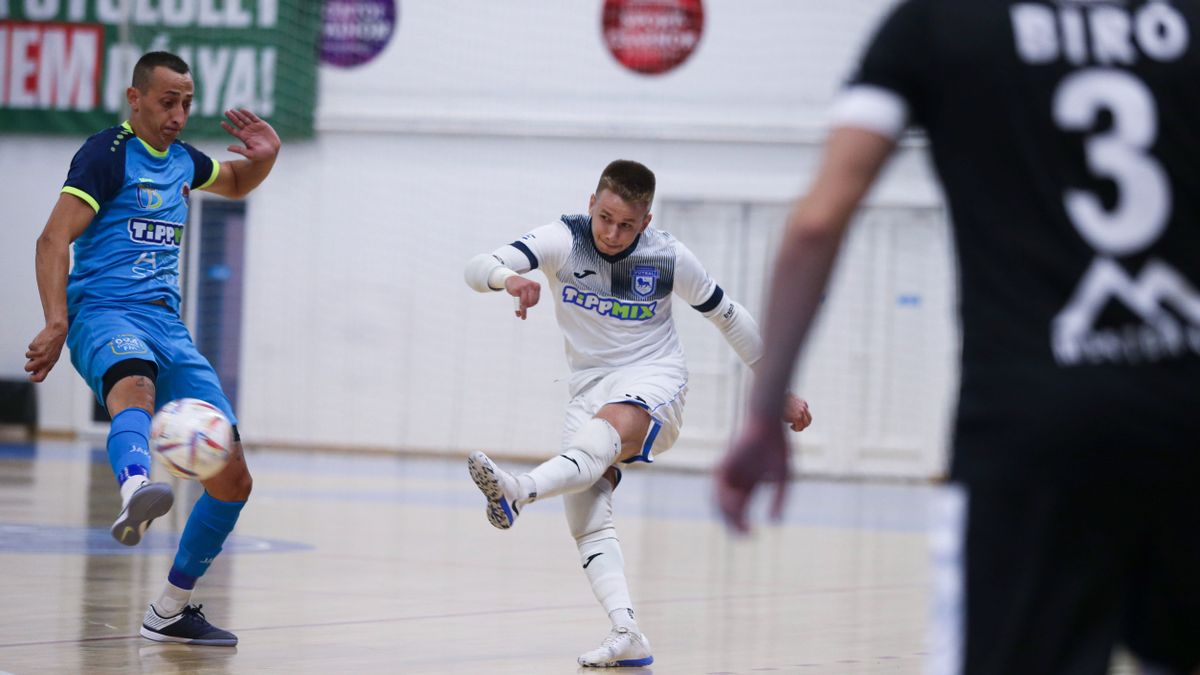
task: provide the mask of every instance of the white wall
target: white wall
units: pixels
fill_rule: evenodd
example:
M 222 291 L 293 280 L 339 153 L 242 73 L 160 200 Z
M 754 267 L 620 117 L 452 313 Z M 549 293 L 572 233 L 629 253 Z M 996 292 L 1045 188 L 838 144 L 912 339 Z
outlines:
M 271 177 L 250 199 L 240 416 L 247 441 L 460 451 L 473 447 L 537 457 L 557 449 L 566 367 L 548 299 L 525 323 L 514 320 L 505 297 L 476 295 L 461 282 L 463 261 L 567 212 L 581 212 L 604 164 L 618 156 L 642 160 L 658 173 L 657 225 L 715 244 L 710 265 L 724 287 L 755 310 L 761 301 L 764 270 L 787 203 L 815 172 L 826 104 L 886 0 L 820 2 L 709 0 L 701 48 L 678 71 L 658 77 L 639 76 L 618 66 L 600 42 L 600 3 L 513 0 L 503 3 L 404 0 L 397 37 L 379 59 L 357 70 L 322 70 L 317 140 L 287 144 Z M 839 276 L 827 313 L 833 337 L 817 336 L 800 378 L 818 421 L 804 439 L 805 464 L 824 473 L 930 475 L 941 463 L 945 406 L 955 352 L 945 231 L 937 221 L 939 199 L 919 149 L 905 148 L 870 199 L 882 209 L 855 235 Z M 5 319 L 0 327 L 0 376 L 19 374 L 25 346 L 40 325 L 31 250 L 79 139 L 0 136 L 0 203 L 6 204 L 0 247 Z M 743 380 L 731 351 L 685 307 L 678 312 L 694 375 L 689 421 L 679 445 L 664 461 L 708 464 L 719 450 L 737 414 Z M 88 398 L 65 358 L 42 391 L 42 422 L 50 428 L 80 428 Z M 895 309 L 895 293 L 913 290 L 931 299 L 915 313 Z M 879 460 L 874 446 L 898 445 L 915 451 L 911 460 Z M 728 256 L 726 224 L 745 233 L 744 256 Z M 894 411 L 907 392 L 928 399 L 915 416 Z M 224 143 L 200 144 L 222 158 Z M 874 329 L 854 343 L 843 337 Z

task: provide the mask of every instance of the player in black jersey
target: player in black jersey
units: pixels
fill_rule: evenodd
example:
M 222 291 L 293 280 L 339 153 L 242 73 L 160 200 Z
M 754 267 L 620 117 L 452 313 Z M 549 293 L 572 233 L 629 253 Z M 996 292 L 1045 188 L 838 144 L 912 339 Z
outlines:
M 1200 313 L 1200 3 L 1193 0 L 910 0 L 900 3 L 881 26 L 836 108 L 822 166 L 809 192 L 794 208 L 776 267 L 766 321 L 766 352 L 744 428 L 718 470 L 718 501 L 733 525 L 744 530 L 746 498 L 762 480 L 785 486 L 789 455 L 778 421 L 782 396 L 798 350 L 812 322 L 847 223 L 908 123 L 924 128 L 951 213 L 958 258 L 963 364 L 950 470 L 960 497 L 948 513 L 966 527 L 946 556 L 965 559 L 961 605 L 955 583 L 945 585 L 935 615 L 947 629 L 934 657 L 936 670 L 975 673 L 1104 673 L 1115 645 L 1125 645 L 1148 666 L 1181 674 L 1200 668 Z

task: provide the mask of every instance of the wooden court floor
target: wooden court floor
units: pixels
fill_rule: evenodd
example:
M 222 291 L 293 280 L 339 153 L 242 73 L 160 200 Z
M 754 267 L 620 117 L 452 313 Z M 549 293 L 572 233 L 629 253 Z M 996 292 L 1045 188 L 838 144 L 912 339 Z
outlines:
M 608 631 L 607 619 L 591 594 L 557 500 L 532 505 L 509 532 L 493 530 L 462 460 L 258 450 L 247 453 L 256 487 L 237 529 L 194 595 L 211 621 L 240 635 L 236 649 L 155 644 L 136 635 L 146 604 L 162 585 L 197 485 L 177 482 L 177 504 L 169 516 L 156 522 L 139 548 L 116 545 L 107 534 L 120 502 L 103 451 L 79 442 L 0 443 L 0 669 L 10 673 L 599 673 L 575 666 L 576 655 L 597 645 Z M 676 673 L 920 673 L 924 662 L 929 556 L 925 522 L 934 486 L 806 481 L 797 485 L 782 524 L 741 540 L 731 537 L 712 516 L 707 476 L 642 466 L 628 472 L 614 502 L 639 622 L 654 646 L 654 665 L 615 672 Z

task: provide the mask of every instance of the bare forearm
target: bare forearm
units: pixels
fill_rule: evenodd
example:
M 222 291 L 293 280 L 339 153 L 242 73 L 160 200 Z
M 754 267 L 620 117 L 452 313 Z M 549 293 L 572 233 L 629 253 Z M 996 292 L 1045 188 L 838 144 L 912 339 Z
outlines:
M 816 314 L 840 244 L 840 231 L 805 229 L 792 223 L 787 233 L 775 265 L 764 325 L 764 349 L 762 358 L 753 366 L 756 376 L 750 399 L 750 413 L 768 419 L 781 417 L 796 357 Z
M 234 198 L 243 198 L 261 184 L 269 174 L 275 162 L 275 155 L 267 159 L 254 161 L 245 159 L 237 160 L 232 160 L 227 163 L 234 180 Z
M 67 301 L 66 290 L 69 267 L 69 242 L 63 238 L 44 232 L 37 240 L 35 262 L 37 282 L 45 319 L 46 325 L 65 328 L 67 324 Z
M 765 418 L 778 417 L 796 357 L 816 314 L 850 218 L 894 147 L 892 139 L 867 130 L 842 127 L 831 133 L 821 168 L 810 192 L 792 211 L 780 253 L 776 262 L 765 321 L 764 356 L 756 365 L 757 379 L 751 394 L 750 413 Z

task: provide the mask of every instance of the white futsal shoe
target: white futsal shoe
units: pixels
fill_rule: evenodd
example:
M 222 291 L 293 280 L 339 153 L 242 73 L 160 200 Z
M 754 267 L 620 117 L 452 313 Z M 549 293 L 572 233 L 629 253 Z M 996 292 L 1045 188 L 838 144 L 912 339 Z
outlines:
M 132 492 L 124 502 L 120 514 L 110 529 L 112 536 L 120 543 L 127 546 L 137 545 L 153 520 L 167 513 L 172 506 L 174 498 L 172 488 L 166 483 L 146 481 L 136 491 Z
M 598 648 L 583 654 L 578 658 L 579 665 L 587 667 L 614 667 L 645 666 L 653 663 L 649 641 L 644 634 L 632 631 L 625 627 L 614 627 Z
M 486 512 L 489 522 L 498 529 L 506 529 L 511 528 L 519 514 L 518 499 L 520 492 L 519 482 L 515 476 L 499 468 L 482 452 L 477 451 L 468 456 L 468 466 L 470 475 L 475 484 L 484 495 L 488 503 Z

